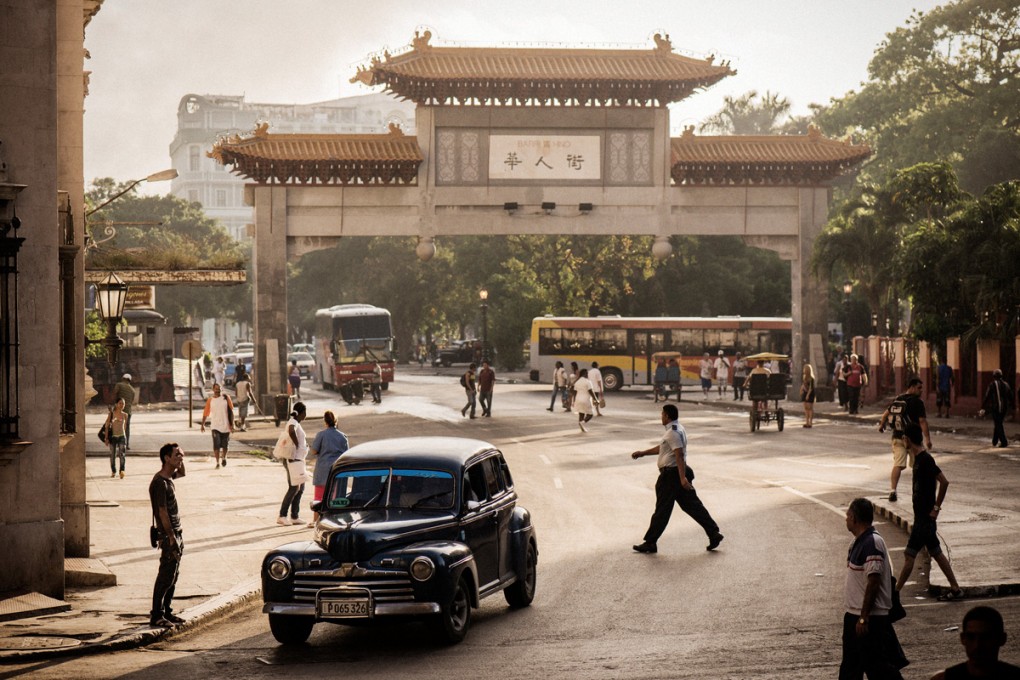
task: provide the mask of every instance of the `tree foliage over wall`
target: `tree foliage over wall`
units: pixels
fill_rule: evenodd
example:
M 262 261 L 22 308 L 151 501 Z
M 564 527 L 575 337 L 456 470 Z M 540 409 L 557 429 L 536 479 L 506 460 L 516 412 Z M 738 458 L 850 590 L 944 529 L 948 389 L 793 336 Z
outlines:
M 826 133 L 840 136 L 850 132 L 864 137 L 877 151 L 864 173 L 871 182 L 879 181 L 891 172 L 923 162 L 944 161 L 953 164 L 965 189 L 978 194 L 991 184 L 1020 177 L 1020 5 L 1013 0 L 958 0 L 925 13 L 915 12 L 903 26 L 889 33 L 869 64 L 868 79 L 858 91 L 849 93 L 818 113 L 816 120 Z
M 133 269 L 182 270 L 191 269 L 234 269 L 245 266 L 250 259 L 247 247 L 237 243 L 219 223 L 207 217 L 200 204 L 189 202 L 169 194 L 162 196 L 138 196 L 129 192 L 88 217 L 87 221 L 92 237 L 102 243 L 86 252 L 86 267 L 122 271 Z M 185 324 L 194 319 L 223 317 L 239 321 L 251 321 L 251 288 L 248 284 L 241 286 L 210 286 L 188 285 L 157 286 L 157 309 L 175 324 Z M 96 179 L 86 195 L 86 206 L 98 206 L 130 184 L 118 183 L 110 178 Z M 113 240 L 104 241 L 107 225 L 116 232 Z

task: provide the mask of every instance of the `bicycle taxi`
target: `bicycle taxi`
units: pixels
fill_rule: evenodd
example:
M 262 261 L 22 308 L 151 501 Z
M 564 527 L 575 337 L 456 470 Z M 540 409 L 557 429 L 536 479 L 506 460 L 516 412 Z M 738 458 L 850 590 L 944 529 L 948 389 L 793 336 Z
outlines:
M 749 418 L 751 433 L 761 428 L 763 423 L 775 422 L 780 432 L 784 429 L 785 414 L 779 402 L 786 399 L 788 384 L 788 376 L 783 373 L 756 373 L 752 371 L 748 378 L 748 396 L 751 402 Z M 790 361 L 787 355 L 766 352 L 745 357 L 748 362 L 769 361 Z

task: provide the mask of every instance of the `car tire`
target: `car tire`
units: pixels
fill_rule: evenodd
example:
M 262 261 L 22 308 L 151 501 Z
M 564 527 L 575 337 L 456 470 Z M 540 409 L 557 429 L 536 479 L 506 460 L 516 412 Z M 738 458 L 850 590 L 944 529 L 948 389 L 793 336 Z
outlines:
M 509 606 L 513 608 L 521 608 L 529 606 L 533 602 L 537 583 L 537 554 L 533 544 L 530 540 L 527 545 L 525 559 L 525 574 L 518 574 L 518 580 L 504 590 L 504 596 Z
M 471 598 L 468 583 L 462 575 L 458 580 L 452 596 L 449 602 L 443 606 L 440 615 L 441 625 L 437 628 L 442 640 L 450 644 L 460 643 L 466 636 L 471 620 Z
M 275 639 L 283 645 L 296 645 L 304 643 L 309 637 L 315 622 L 312 616 L 301 616 L 269 614 L 269 622 L 271 631 Z

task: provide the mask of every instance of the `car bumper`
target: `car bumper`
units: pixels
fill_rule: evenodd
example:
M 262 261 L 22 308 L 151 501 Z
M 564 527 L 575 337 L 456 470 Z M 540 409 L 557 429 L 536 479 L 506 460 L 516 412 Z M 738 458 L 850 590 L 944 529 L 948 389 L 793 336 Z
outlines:
M 410 602 L 406 603 L 375 603 L 373 616 L 416 616 L 437 614 L 441 611 L 439 603 L 425 602 Z M 266 603 L 263 608 L 263 613 L 276 615 L 315 616 L 317 611 L 314 604 Z

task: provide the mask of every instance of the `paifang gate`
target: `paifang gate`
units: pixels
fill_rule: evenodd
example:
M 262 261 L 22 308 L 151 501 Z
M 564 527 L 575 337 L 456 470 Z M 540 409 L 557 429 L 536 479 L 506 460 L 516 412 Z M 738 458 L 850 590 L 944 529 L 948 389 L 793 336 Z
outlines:
M 826 334 L 827 289 L 808 270 L 813 244 L 827 218 L 832 180 L 870 156 L 869 147 L 823 137 L 816 129 L 799 136 L 699 136 L 689 127 L 679 138 L 670 138 L 668 105 L 735 73 L 727 64 L 677 55 L 667 37 L 657 35 L 652 49 L 473 48 L 433 46 L 427 31 L 401 53 L 374 59 L 352 78 L 416 102 L 417 137 L 405 136 L 398 128 L 379 135 L 271 134 L 263 124 L 250 135 L 220 140 L 208 154 L 252 181 L 245 194 L 256 210 L 253 267 L 256 386 L 260 395 L 281 389 L 285 376 L 287 325 L 286 266 L 289 258 L 332 245 L 343 236 L 418 236 L 417 256 L 428 260 L 435 251 L 434 238 L 450 235 L 529 234 L 653 235 L 656 257 L 670 255 L 669 235 L 737 235 L 750 245 L 774 250 L 791 263 L 794 368 L 806 360 L 823 366 L 822 341 Z

